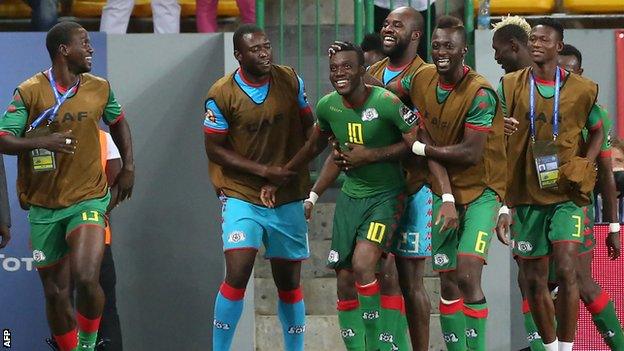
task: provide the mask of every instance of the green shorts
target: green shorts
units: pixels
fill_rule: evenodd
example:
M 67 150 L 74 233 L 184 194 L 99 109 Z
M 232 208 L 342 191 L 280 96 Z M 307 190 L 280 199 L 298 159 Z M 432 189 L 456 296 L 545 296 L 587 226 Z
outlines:
M 571 201 L 549 205 L 522 205 L 514 207 L 513 212 L 513 221 L 511 227 L 513 242 L 513 254 L 522 257 L 541 257 L 548 256 L 552 250 L 552 244 L 558 242 L 581 242 L 585 226 L 585 217 L 583 209 L 575 204 Z
M 432 242 L 433 270 L 438 271 L 451 271 L 456 269 L 458 255 L 474 256 L 486 261 L 490 244 L 496 225 L 497 215 L 501 205 L 498 195 L 492 189 L 486 189 L 478 198 L 466 205 L 457 205 L 459 224 L 457 228 L 440 232 L 443 221 L 432 227 Z M 441 198 L 433 193 L 433 222 L 437 218 L 442 202 Z
M 340 269 L 351 268 L 351 261 L 357 240 L 366 240 L 380 247 L 385 251 L 390 250 L 391 239 L 399 224 L 401 215 L 404 209 L 405 195 L 402 191 L 392 191 L 365 198 L 352 198 L 341 191 L 337 198 L 334 216 L 331 248 L 327 261 L 327 267 L 334 269 Z
M 579 254 L 584 254 L 590 252 L 594 249 L 596 242 L 594 234 L 595 214 L 595 208 L 593 203 L 582 208 L 584 215 L 583 217 L 584 221 L 584 225 L 583 238 L 580 246 L 579 247 Z
M 66 208 L 58 209 L 49 209 L 40 207 L 32 206 L 29 212 L 29 220 L 31 229 L 30 236 L 31 245 L 33 252 L 33 257 L 35 268 L 41 268 L 53 265 L 66 256 L 69 251 L 69 247 L 66 240 L 67 236 L 79 227 L 85 225 L 93 225 L 102 228 L 102 239 L 104 242 L 105 214 L 110 198 L 109 194 L 101 198 L 86 200 Z

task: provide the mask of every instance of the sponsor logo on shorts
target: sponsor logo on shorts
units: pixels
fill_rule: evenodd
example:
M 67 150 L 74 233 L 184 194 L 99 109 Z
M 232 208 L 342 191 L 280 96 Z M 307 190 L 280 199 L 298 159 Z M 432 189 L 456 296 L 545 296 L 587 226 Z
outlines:
M 41 262 L 47 259 L 45 255 L 42 251 L 38 250 L 34 250 L 33 253 L 33 260 L 36 262 Z
M 478 333 L 474 328 L 470 328 L 465 330 L 466 337 L 469 338 L 474 339 L 478 337 Z
M 443 266 L 449 263 L 450 262 L 449 258 L 446 254 L 440 253 L 434 255 L 434 263 L 439 266 Z
M 400 107 L 400 111 L 399 111 L 401 116 L 408 125 L 412 125 L 414 122 L 418 120 L 418 114 L 409 109 L 407 106 L 404 105 Z
M 533 249 L 533 247 L 531 243 L 526 241 L 519 241 L 515 243 L 518 250 L 519 251 L 525 253 L 531 252 Z
M 355 336 L 357 334 L 352 330 L 354 329 L 349 328 L 347 329 L 341 329 L 341 335 L 343 339 L 351 338 Z
M 329 253 L 328 258 L 328 262 L 333 263 L 335 263 L 339 261 L 339 253 L 336 251 L 335 250 L 331 250 Z
M 225 330 L 230 330 L 231 328 L 230 324 L 229 323 L 221 322 L 215 319 L 214 318 L 213 324 L 215 328 Z
M 295 326 L 290 326 L 287 332 L 289 333 L 287 334 L 303 334 L 305 331 L 306 330 L 306 326 L 304 325 L 293 325 Z
M 370 121 L 375 119 L 378 118 L 379 115 L 376 109 L 374 108 L 366 108 L 362 113 L 361 117 L 362 121 Z
M 366 311 L 362 313 L 362 319 L 367 320 L 375 320 L 379 318 L 379 311 Z
M 541 340 L 541 337 L 538 332 L 527 333 L 527 340 L 530 344 L 533 341 L 537 340 Z
M 387 332 L 386 332 L 379 334 L 379 341 L 386 343 L 393 343 L 393 335 Z
M 231 232 L 228 237 L 228 242 L 231 243 L 238 243 L 245 240 L 246 236 L 245 236 L 244 232 L 240 231 L 233 231 L 235 232 Z
M 459 339 L 455 333 L 444 333 L 443 336 L 445 343 L 455 343 L 459 342 Z

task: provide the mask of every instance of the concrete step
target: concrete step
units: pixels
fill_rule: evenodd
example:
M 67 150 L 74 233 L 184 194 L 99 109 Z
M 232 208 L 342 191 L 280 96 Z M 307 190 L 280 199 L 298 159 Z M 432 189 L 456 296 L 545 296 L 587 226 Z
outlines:
M 306 326 L 305 351 L 311 351 L 346 350 L 340 337 L 338 319 L 337 315 L 323 315 L 319 316 L 306 316 Z M 265 351 L 284 350 L 281 332 L 281 325 L 277 316 L 256 316 L 256 351 Z M 430 324 L 430 344 L 428 351 L 444 351 L 445 348 L 439 323 L 439 315 L 431 315 Z

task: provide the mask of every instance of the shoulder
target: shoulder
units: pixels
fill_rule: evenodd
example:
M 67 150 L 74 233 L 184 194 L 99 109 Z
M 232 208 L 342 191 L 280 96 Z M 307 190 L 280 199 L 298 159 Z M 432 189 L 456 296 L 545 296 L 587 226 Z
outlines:
M 506 82 L 506 81 L 510 82 L 514 82 L 529 74 L 530 68 L 528 67 L 526 68 L 520 69 L 520 70 L 505 74 L 501 79 L 501 81 Z
M 387 64 L 389 60 L 387 57 L 383 59 L 374 63 L 368 68 L 368 72 L 372 75 L 374 76 L 378 76 L 378 73 L 384 69 L 387 65 Z
M 43 72 L 38 72 L 38 73 L 34 75 L 22 82 L 18 85 L 18 89 L 22 92 L 27 91 L 25 90 L 31 89 L 43 83 L 44 84 L 49 85 L 49 81 L 48 79 Z
M 590 79 L 584 76 L 579 75 L 575 73 L 573 73 L 566 71 L 568 76 L 567 75 L 567 80 L 576 84 L 578 84 L 588 88 L 597 89 L 598 86 L 597 83 Z
M 336 100 L 336 97 L 340 98 L 340 96 L 335 91 L 327 94 L 320 98 L 317 104 L 317 109 L 321 109 L 325 108 L 329 105 L 334 104 Z
M 289 66 L 273 64 L 272 67 L 272 71 L 273 75 L 279 78 L 283 78 L 291 80 L 293 79 L 297 80 L 297 75 L 295 69 Z
M 83 86 L 87 86 L 98 89 L 106 89 L 106 90 L 110 89 L 110 84 L 108 80 L 104 78 L 103 78 L 89 73 L 85 73 L 81 75 L 81 81 L 80 85 Z
M 235 71 L 220 78 L 210 87 L 208 91 L 207 98 L 211 98 L 213 99 L 225 92 L 227 87 L 233 83 Z
M 398 104 L 402 102 L 395 94 L 388 90 L 382 87 L 376 86 L 371 86 L 372 89 L 371 94 L 373 95 L 372 97 L 377 103 L 394 104 Z

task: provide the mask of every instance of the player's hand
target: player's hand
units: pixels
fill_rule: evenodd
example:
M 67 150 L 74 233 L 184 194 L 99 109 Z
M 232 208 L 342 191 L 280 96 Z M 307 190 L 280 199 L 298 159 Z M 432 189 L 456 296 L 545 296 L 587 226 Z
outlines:
M 278 187 L 272 184 L 265 184 L 261 189 L 260 194 L 260 198 L 263 205 L 269 208 L 274 208 L 276 200 L 276 196 L 275 195 L 277 191 Z
M 361 145 L 349 143 L 345 143 L 346 150 L 343 151 L 341 155 L 342 157 L 342 163 L 341 168 L 345 171 L 355 168 L 363 166 L 370 163 L 374 161 L 373 156 L 371 150 Z
M 113 189 L 112 191 L 113 195 L 116 191 L 116 198 L 113 200 L 115 205 L 120 203 L 127 199 L 131 198 L 134 182 L 134 165 L 124 165 L 121 170 L 114 183 L 112 187 Z
M 304 211 L 305 219 L 309 221 L 310 220 L 312 215 L 312 211 L 314 207 L 314 204 L 310 201 L 305 200 L 303 204 L 304 208 Z
M 343 44 L 346 42 L 340 41 L 334 41 L 330 46 L 328 49 L 328 55 L 330 58 L 336 53 L 342 50 L 339 44 Z
M 620 256 L 621 252 L 620 233 L 616 232 L 612 233 L 609 233 L 606 238 L 605 241 L 606 246 L 608 251 L 608 255 L 611 260 L 615 260 L 616 259 Z
M 433 145 L 435 144 L 428 131 L 424 128 L 419 128 L 418 131 L 418 137 L 422 143 L 429 145 Z
M 4 248 L 9 242 L 11 238 L 9 226 L 2 224 L 0 226 L 0 235 L 2 238 L 0 242 L 0 249 Z
M 504 118 L 504 132 L 507 136 L 511 135 L 515 132 L 516 132 L 518 128 L 517 127 L 519 124 L 518 120 L 512 117 L 508 118 Z
M 37 138 L 36 142 L 37 148 L 42 148 L 54 152 L 64 153 L 69 154 L 73 154 L 76 148 L 77 141 L 72 134 L 71 130 L 63 132 L 56 132 L 49 135 L 42 136 Z
M 106 213 L 108 213 L 118 205 L 117 201 L 118 195 L 118 188 L 116 187 L 111 187 L 110 190 L 111 195 L 111 199 L 108 206 L 107 207 Z
M 455 206 L 454 202 L 443 202 L 438 213 L 437 217 L 435 221 L 435 225 L 438 225 L 441 220 L 445 221 L 440 229 L 440 233 L 450 229 L 456 228 L 458 225 L 458 215 Z
M 498 218 L 496 229 L 496 233 L 499 241 L 505 245 L 509 246 L 511 242 L 509 236 L 510 227 L 512 219 L 510 214 L 506 213 L 501 213 Z
M 292 177 L 296 175 L 296 172 L 291 171 L 284 168 L 280 166 L 265 166 L 261 176 L 267 179 L 271 183 L 279 186 L 284 184 L 288 182 Z

